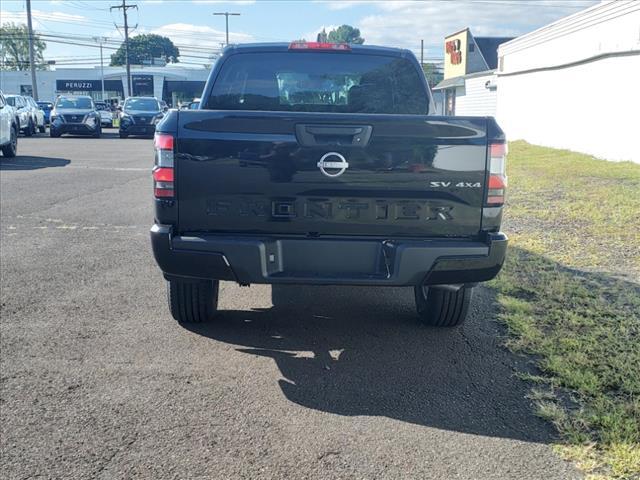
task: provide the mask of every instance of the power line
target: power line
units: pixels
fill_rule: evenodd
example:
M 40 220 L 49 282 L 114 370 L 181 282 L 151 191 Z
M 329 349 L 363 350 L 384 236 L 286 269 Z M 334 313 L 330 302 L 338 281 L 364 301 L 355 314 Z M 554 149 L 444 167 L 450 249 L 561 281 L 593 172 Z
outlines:
M 150 25 L 140 25 L 140 27 L 150 30 L 157 30 L 162 29 L 162 33 L 173 36 L 187 38 L 205 42 L 218 43 L 223 34 L 213 34 L 210 32 L 189 32 L 181 29 L 171 28 L 166 28 L 166 26 Z M 78 20 L 65 19 L 55 16 L 50 16 L 39 14 L 35 17 L 42 23 L 47 22 L 66 24 L 77 26 Z M 113 26 L 113 22 L 98 20 L 83 19 L 82 22 L 83 27 L 93 29 L 98 29 L 103 30 L 104 28 Z M 287 39 L 280 37 L 271 37 L 252 35 L 253 38 L 274 41 L 287 41 Z M 21 13 L 19 12 L 7 12 L 10 13 Z M 42 25 L 44 29 L 49 30 Z
M 51 33 L 41 33 L 37 35 L 48 42 L 75 45 L 94 48 L 99 48 L 98 45 L 93 44 L 93 37 L 77 35 L 58 35 Z M 175 44 L 181 52 L 180 57 L 185 57 L 196 56 L 198 55 L 190 55 L 190 53 L 197 54 L 205 54 L 216 55 L 220 53 L 219 48 L 193 47 L 179 44 Z M 104 43 L 103 48 L 112 51 L 118 50 L 122 43 L 120 41 L 108 39 Z M 71 41 L 73 40 L 80 40 L 88 43 L 78 43 L 78 41 Z M 206 58 L 201 56 L 198 58 Z

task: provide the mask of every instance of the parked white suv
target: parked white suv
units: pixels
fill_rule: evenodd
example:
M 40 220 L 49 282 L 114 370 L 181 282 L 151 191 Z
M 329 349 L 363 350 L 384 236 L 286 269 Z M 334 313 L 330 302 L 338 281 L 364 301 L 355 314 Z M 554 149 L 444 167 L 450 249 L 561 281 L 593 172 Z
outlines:
M 12 106 L 7 103 L 5 97 L 0 90 L 0 149 L 5 157 L 15 157 L 17 153 L 17 146 L 19 126 L 15 110 Z
M 24 96 L 25 100 L 30 109 L 33 120 L 36 127 L 40 133 L 45 133 L 46 127 L 45 115 L 43 110 L 31 96 Z
M 19 95 L 5 95 L 6 102 L 14 108 L 19 119 L 19 129 L 27 136 L 31 136 L 36 133 L 36 122 L 34 119 L 31 107 L 23 96 Z

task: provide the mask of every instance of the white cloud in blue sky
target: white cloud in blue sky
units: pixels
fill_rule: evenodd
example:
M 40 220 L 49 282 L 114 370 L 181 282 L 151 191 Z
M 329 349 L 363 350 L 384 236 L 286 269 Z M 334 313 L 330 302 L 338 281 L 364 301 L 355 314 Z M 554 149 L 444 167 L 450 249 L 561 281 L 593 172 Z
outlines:
M 224 39 L 224 18 L 211 15 L 216 11 L 238 11 L 242 16 L 229 18 L 231 42 L 270 41 L 288 41 L 301 38 L 313 40 L 320 29 L 348 23 L 359 28 L 367 43 L 409 48 L 418 53 L 421 38 L 425 41 L 427 57 L 441 56 L 443 36 L 469 26 L 476 36 L 515 36 L 528 32 L 594 4 L 597 0 L 498 0 L 352 1 L 281 1 L 277 2 L 248 0 L 233 2 L 217 0 L 138 0 L 139 11 L 131 11 L 131 23 L 139 25 L 135 33 L 158 33 L 168 36 L 180 47 L 217 50 Z M 113 25 L 114 21 L 121 21 L 121 13 L 108 10 L 113 1 L 103 0 L 33 0 L 35 29 L 44 33 L 84 35 L 88 37 L 99 35 L 121 40 L 121 35 Z M 93 48 L 49 43 L 45 56 L 51 58 L 75 55 L 88 57 L 97 53 Z M 10 21 L 24 22 L 24 0 L 2 0 L 0 16 L 3 22 Z

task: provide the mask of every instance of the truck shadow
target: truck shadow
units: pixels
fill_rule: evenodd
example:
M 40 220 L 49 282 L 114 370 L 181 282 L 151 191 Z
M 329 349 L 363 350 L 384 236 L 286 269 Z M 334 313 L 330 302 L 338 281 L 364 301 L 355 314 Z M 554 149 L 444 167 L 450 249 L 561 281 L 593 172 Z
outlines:
M 41 157 L 29 156 L 22 156 L 18 154 L 18 156 L 11 158 L 0 157 L 0 171 L 21 170 L 34 170 L 55 167 L 64 167 L 70 163 L 70 160 L 62 158 Z
M 551 442 L 555 436 L 552 427 L 534 415 L 527 394 L 530 387 L 515 376 L 516 371 L 531 370 L 532 366 L 527 358 L 515 356 L 501 346 L 502 328 L 493 320 L 495 309 L 493 294 L 488 288 L 477 288 L 473 311 L 464 327 L 457 329 L 440 329 L 424 327 L 416 321 L 412 289 L 393 288 L 284 286 L 274 285 L 272 289 L 272 308 L 246 311 L 223 311 L 217 321 L 207 325 L 187 327 L 193 331 L 219 341 L 240 346 L 239 352 L 273 358 L 284 377 L 277 381 L 287 399 L 304 407 L 345 416 L 381 416 L 425 426 L 474 434 L 537 442 Z

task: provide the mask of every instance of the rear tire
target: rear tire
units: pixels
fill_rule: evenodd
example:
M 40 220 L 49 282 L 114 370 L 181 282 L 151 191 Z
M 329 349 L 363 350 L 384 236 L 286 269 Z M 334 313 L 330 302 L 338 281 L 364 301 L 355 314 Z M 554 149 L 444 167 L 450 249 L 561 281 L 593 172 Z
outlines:
M 35 131 L 35 127 L 32 120 L 30 120 L 28 125 L 24 131 L 24 135 L 27 137 L 31 137 L 34 133 Z
M 12 126 L 10 136 L 10 142 L 6 145 L 2 147 L 2 152 L 5 158 L 14 158 L 17 153 L 17 147 L 18 129 Z
M 174 319 L 181 323 L 197 323 L 206 322 L 212 320 L 215 315 L 218 301 L 219 281 L 195 280 L 191 281 L 185 280 L 171 280 L 167 282 L 167 288 L 169 308 Z
M 128 135 L 124 133 L 119 133 L 119 137 L 122 139 L 124 139 L 128 138 Z
M 40 133 L 45 133 L 46 131 L 46 126 L 43 124 L 42 126 L 38 127 Z
M 462 324 L 466 318 L 472 296 L 473 288 L 464 286 L 456 291 L 434 287 L 420 286 L 415 287 L 415 298 L 417 311 L 421 322 L 428 326 L 447 327 L 454 327 Z
M 60 137 L 61 134 L 50 127 L 49 133 L 51 138 L 56 138 Z

